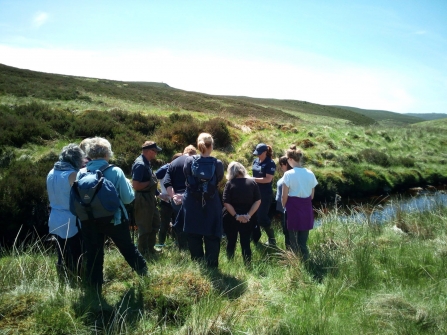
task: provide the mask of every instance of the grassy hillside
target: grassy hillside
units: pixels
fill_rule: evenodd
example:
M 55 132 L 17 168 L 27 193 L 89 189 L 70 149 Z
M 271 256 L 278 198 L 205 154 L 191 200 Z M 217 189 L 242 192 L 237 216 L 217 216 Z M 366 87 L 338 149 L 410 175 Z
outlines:
M 276 161 L 292 143 L 304 149 L 306 166 L 315 171 L 319 184 L 316 189 L 315 204 L 333 202 L 337 194 L 347 199 L 385 194 L 415 186 L 438 185 L 447 181 L 445 148 L 447 141 L 445 131 L 431 123 L 422 122 L 412 125 L 394 126 L 394 122 L 377 124 L 373 120 L 350 111 L 298 101 L 215 96 L 173 89 L 165 84 L 121 82 L 46 74 L 0 66 L 0 193 L 0 222 L 7 222 L 0 226 L 0 237 L 24 223 L 31 227 L 38 226 L 45 230 L 48 212 L 45 178 L 63 146 L 71 142 L 79 142 L 86 137 L 103 136 L 111 141 L 115 155 L 113 162 L 121 167 L 128 174 L 144 140 L 153 139 L 164 149 L 154 164 L 156 169 L 189 144 L 194 144 L 198 134 L 203 131 L 211 132 L 216 140 L 214 154 L 226 164 L 233 160 L 240 161 L 250 172 L 253 159 L 252 152 L 257 143 L 263 142 L 272 145 Z M 280 176 L 279 169 L 273 180 L 274 188 Z
M 426 121 L 412 125 L 415 128 L 425 128 L 440 129 L 447 130 L 447 118 L 444 118 L 440 119 L 436 119 L 428 121 Z
M 413 116 L 411 117 L 416 117 L 420 118 L 424 120 L 434 120 L 447 118 L 447 114 L 445 113 L 406 113 L 403 115 Z
M 388 111 L 378 110 L 370 110 L 344 106 L 336 106 L 339 108 L 357 113 L 371 118 L 379 122 L 395 123 L 406 124 L 411 124 L 423 121 L 424 119 L 420 117 L 415 116 L 406 114 L 402 114 Z

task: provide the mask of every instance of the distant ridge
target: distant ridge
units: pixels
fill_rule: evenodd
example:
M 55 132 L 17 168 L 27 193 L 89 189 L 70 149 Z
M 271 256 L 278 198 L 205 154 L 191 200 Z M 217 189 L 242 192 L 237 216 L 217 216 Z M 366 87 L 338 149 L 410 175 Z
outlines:
M 447 114 L 445 113 L 407 113 L 403 114 L 406 115 L 421 118 L 421 119 L 431 121 L 429 120 L 434 120 L 447 118 Z
M 336 107 L 344 109 L 367 116 L 379 122 L 382 121 L 390 121 L 394 122 L 407 124 L 411 124 L 424 121 L 424 119 L 418 115 L 414 115 L 402 114 L 388 111 L 380 110 L 371 110 L 352 107 L 342 106 L 334 106 Z

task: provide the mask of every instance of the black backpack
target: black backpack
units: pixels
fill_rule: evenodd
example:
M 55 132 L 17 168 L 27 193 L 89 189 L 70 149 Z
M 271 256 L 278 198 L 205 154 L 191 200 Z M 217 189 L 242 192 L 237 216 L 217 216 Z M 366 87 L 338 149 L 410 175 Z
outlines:
M 213 198 L 216 192 L 217 186 L 217 178 L 215 173 L 216 169 L 216 165 L 217 159 L 206 159 L 198 155 L 193 155 L 193 161 L 191 165 L 191 175 L 188 175 L 187 181 L 189 186 L 194 190 L 201 193 L 202 197 L 202 206 L 206 205 L 205 204 L 205 199 Z
M 113 218 L 115 213 L 120 207 L 120 200 L 114 184 L 103 175 L 104 171 L 115 165 L 107 165 L 99 170 L 93 171 L 88 171 L 80 174 L 78 179 L 74 183 L 71 188 L 70 195 L 70 212 L 75 215 L 82 221 L 100 219 L 104 220 L 104 222 L 110 222 Z

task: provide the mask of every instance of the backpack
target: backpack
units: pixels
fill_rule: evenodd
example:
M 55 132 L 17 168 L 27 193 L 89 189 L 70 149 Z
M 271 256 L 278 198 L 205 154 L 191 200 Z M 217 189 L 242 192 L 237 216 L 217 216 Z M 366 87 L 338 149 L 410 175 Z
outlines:
M 216 159 L 204 159 L 199 155 L 194 155 L 193 160 L 191 166 L 191 174 L 187 179 L 189 185 L 202 194 L 202 199 L 203 205 L 205 204 L 204 199 L 207 198 L 213 198 L 216 192 L 217 184 L 217 177 L 215 176 L 216 166 Z
M 70 212 L 75 215 L 82 221 L 98 219 L 102 219 L 105 222 L 110 222 L 113 218 L 115 213 L 120 207 L 120 201 L 114 184 L 103 175 L 104 171 L 115 165 L 107 165 L 99 170 L 93 171 L 88 171 L 80 174 L 78 179 L 72 185 L 70 193 Z

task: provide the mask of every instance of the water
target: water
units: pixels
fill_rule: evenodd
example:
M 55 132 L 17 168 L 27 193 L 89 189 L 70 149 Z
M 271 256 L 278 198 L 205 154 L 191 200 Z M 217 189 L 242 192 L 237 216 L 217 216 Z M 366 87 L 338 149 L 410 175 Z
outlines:
M 424 211 L 428 211 L 440 206 L 447 206 L 447 193 L 440 191 L 442 192 L 429 192 L 412 197 L 392 196 L 374 200 L 376 201 L 372 203 L 359 203 L 354 205 L 350 205 L 337 207 L 335 209 L 337 217 L 342 223 L 354 222 L 363 223 L 380 224 L 392 220 L 400 210 L 401 212 Z M 315 219 L 315 226 L 320 226 L 324 220 L 318 213 Z M 323 208 L 322 212 L 327 212 Z

